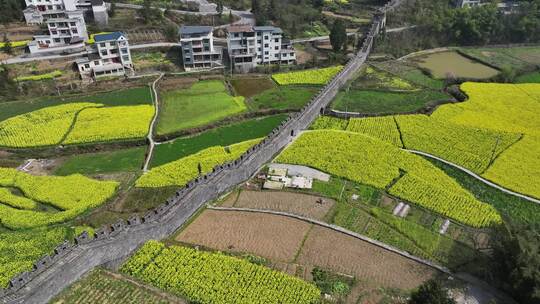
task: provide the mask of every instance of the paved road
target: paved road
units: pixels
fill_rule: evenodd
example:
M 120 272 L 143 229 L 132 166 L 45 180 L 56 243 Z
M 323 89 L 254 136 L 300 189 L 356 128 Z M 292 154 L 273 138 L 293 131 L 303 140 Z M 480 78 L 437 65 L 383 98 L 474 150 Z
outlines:
M 470 170 L 448 161 L 438 157 L 431 154 L 420 151 L 415 150 L 403 149 L 404 150 L 416 154 L 428 157 L 442 162 L 458 169 L 462 171 L 475 178 L 483 183 L 499 190 L 505 193 L 522 198 L 535 203 L 540 204 L 540 200 L 523 194 L 512 191 L 490 181 L 483 178 Z
M 387 33 L 398 32 L 404 31 L 410 29 L 418 27 L 416 25 L 412 25 L 410 26 L 406 26 L 397 28 L 387 29 L 386 31 Z

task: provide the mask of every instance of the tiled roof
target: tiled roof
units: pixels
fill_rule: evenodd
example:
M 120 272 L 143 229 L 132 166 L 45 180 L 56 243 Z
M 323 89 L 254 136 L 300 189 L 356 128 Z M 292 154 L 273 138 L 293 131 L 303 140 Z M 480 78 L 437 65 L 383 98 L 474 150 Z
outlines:
M 180 34 L 203 34 L 212 32 L 212 29 L 214 29 L 210 26 L 182 26 L 180 29 Z
M 282 30 L 280 28 L 272 26 L 255 26 L 254 29 L 256 31 L 269 31 L 277 33 L 282 33 Z
M 94 38 L 95 42 L 100 42 L 113 40 L 117 40 L 122 36 L 124 36 L 125 35 L 121 32 L 117 31 L 112 33 L 102 34 L 95 35 Z

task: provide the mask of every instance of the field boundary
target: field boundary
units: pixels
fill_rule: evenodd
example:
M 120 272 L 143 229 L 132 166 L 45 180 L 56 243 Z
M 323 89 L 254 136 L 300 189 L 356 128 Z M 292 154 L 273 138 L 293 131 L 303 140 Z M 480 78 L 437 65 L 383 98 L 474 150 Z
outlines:
M 270 210 L 248 208 L 230 207 L 218 207 L 209 205 L 206 209 L 222 211 L 234 211 L 270 214 L 292 218 L 330 229 L 337 232 L 342 233 L 355 238 L 369 243 L 378 247 L 397 254 L 414 261 L 433 268 L 443 273 L 451 275 L 453 274 L 449 269 L 445 267 L 413 255 L 405 251 L 400 250 L 391 246 L 381 242 L 351 231 L 336 225 L 326 223 L 321 221 L 306 217 L 286 212 Z
M 455 168 L 460 170 L 465 173 L 475 178 L 485 184 L 492 187 L 497 189 L 505 193 L 524 199 L 537 204 L 540 204 L 540 200 L 505 188 L 478 175 L 470 170 L 465 168 L 446 160 L 431 154 L 425 152 L 414 150 L 406 149 L 402 149 L 403 150 L 415 154 L 423 156 L 440 161 Z
M 161 80 L 165 73 L 161 73 L 157 79 L 153 82 L 151 87 L 153 95 L 154 114 L 148 130 L 147 138 L 149 142 L 148 153 L 146 154 L 146 158 L 143 167 L 143 172 L 147 172 L 149 164 L 152 158 L 155 145 L 154 136 L 153 136 L 155 124 L 157 123 L 159 112 L 159 100 L 158 93 L 156 89 L 156 84 Z

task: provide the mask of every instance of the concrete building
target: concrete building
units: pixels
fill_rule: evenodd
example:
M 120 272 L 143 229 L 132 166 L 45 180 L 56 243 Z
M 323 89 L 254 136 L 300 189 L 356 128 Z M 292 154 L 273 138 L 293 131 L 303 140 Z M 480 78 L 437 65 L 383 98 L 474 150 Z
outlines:
M 87 57 L 79 59 L 76 62 L 81 78 L 86 79 L 92 78 L 95 79 L 102 77 L 113 76 L 119 76 L 128 75 L 133 73 L 133 69 L 128 40 L 124 34 L 120 32 L 114 32 L 112 33 L 96 35 L 94 37 L 95 42 L 92 46 L 91 52 Z
M 92 17 L 98 25 L 106 25 L 108 21 L 107 7 L 103 0 L 25 0 L 26 5 L 26 9 L 23 11 L 25 18 L 27 24 L 43 24 L 47 19 L 56 18 L 63 18 L 66 11 L 74 11 L 79 10 L 83 12 L 85 18 Z
M 84 41 L 88 39 L 85 21 L 82 10 L 74 10 L 70 11 L 65 11 L 54 18 L 47 18 L 44 22 L 47 26 L 47 34 L 43 35 L 36 35 L 33 40 L 28 45 L 30 52 L 34 54 L 37 53 L 64 52 L 71 50 L 80 50 L 84 49 Z
M 222 65 L 222 47 L 214 46 L 213 35 L 213 30 L 211 26 L 182 26 L 180 29 L 180 36 L 181 50 L 184 68 L 187 71 L 195 69 L 206 69 Z
M 284 39 L 282 30 L 276 27 L 270 26 L 235 25 L 228 28 L 227 43 L 229 56 L 232 64 L 235 70 L 243 72 L 248 72 L 260 64 L 292 64 L 296 62 L 296 58 L 295 51 L 290 41 Z

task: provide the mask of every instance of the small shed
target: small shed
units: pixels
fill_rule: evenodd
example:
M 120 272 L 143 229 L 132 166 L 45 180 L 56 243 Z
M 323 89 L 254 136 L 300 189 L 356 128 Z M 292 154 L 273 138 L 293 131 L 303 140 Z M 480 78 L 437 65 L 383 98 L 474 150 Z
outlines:
M 285 183 L 271 180 L 266 180 L 264 184 L 263 183 L 263 187 L 264 189 L 277 190 L 282 190 L 284 186 L 284 184 Z

